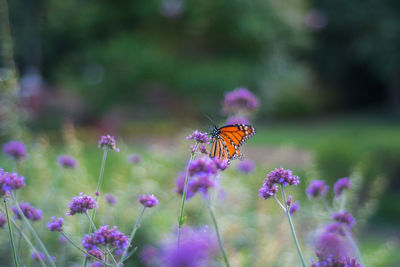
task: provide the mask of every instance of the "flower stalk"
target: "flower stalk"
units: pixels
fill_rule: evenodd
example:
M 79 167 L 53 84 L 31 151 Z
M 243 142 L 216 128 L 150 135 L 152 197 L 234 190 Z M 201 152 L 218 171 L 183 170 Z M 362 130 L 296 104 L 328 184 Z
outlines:
M 213 223 L 216 233 L 220 249 L 223 256 L 226 267 L 230 267 L 229 261 L 223 244 L 221 236 L 219 230 L 218 224 L 212 207 L 210 202 L 207 206 L 208 206 L 208 209 L 213 222 Z
M 7 222 L 9 233 L 10 240 L 12 249 L 12 253 L 14 261 L 15 266 L 18 267 L 19 265 L 18 260 L 16 254 L 15 246 L 14 241 L 11 224 L 10 221 L 8 209 L 7 199 L 5 198 L 3 198 L 5 210 Z

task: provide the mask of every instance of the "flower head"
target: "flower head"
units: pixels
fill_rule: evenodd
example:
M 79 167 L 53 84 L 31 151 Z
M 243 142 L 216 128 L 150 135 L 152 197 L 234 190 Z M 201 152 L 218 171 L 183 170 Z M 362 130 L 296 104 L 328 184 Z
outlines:
M 33 221 L 38 221 L 42 219 L 42 211 L 30 205 L 30 203 L 24 203 L 24 201 L 19 202 L 19 206 L 24 216 L 29 219 Z M 22 219 L 22 217 L 21 217 L 17 207 L 16 206 L 12 206 L 9 208 L 11 208 L 16 216 L 15 218 L 18 219 Z
M 36 261 L 40 261 L 40 259 L 44 261 L 45 259 L 46 261 L 46 257 L 45 254 L 39 251 L 36 253 L 32 253 L 31 255 L 32 259 Z M 52 261 L 55 262 L 56 262 L 56 258 L 54 256 L 50 256 Z
M 127 158 L 129 163 L 134 164 L 140 163 L 142 161 L 142 157 L 140 155 L 136 154 L 132 154 L 127 157 L 129 158 Z
M 290 204 L 289 210 L 289 214 L 292 215 L 297 212 L 297 211 L 300 207 L 299 202 L 298 201 L 294 202 L 291 206 Z
M 330 233 L 339 234 L 337 235 L 345 236 L 345 233 L 341 223 L 337 222 L 336 222 L 326 225 L 324 231 Z
M 346 238 L 340 235 L 335 234 L 327 232 L 323 232 L 317 239 L 315 243 L 315 250 L 320 260 L 326 260 L 329 258 L 334 258 L 339 259 L 337 258 L 349 256 L 352 252 L 351 247 Z
M 281 167 L 279 169 L 277 168 L 273 171 L 270 172 L 267 176 L 266 181 L 273 184 L 279 184 L 284 186 L 291 185 L 298 185 L 300 180 L 298 176 L 293 175 L 291 170 L 286 170 Z
M 204 143 L 208 144 L 210 140 L 210 139 L 207 133 L 204 133 L 197 130 L 196 129 L 193 133 L 186 137 L 186 140 L 194 140 L 199 143 Z
M 353 216 L 346 211 L 342 211 L 342 212 L 333 213 L 332 216 L 332 217 L 334 220 L 335 221 L 341 223 L 349 228 L 353 227 L 356 221 L 355 220 Z
M 105 136 L 101 136 L 101 139 L 99 140 L 98 147 L 106 149 L 110 149 L 118 152 L 120 151 L 119 148 L 116 147 L 116 144 L 114 136 L 106 135 Z
M 23 142 L 17 141 L 11 141 L 3 145 L 3 152 L 16 160 L 22 160 L 26 155 L 26 148 Z
M 175 190 L 179 195 L 183 195 L 184 191 L 185 182 L 186 176 L 186 174 L 182 172 L 179 175 L 175 180 L 176 187 Z M 191 191 L 191 185 L 193 182 L 190 178 L 189 176 L 188 178 L 188 186 L 186 196 L 186 200 L 187 200 L 194 196 L 196 192 Z
M 237 88 L 231 92 L 225 94 L 225 97 L 223 101 L 222 100 L 223 112 L 226 114 L 234 114 L 240 112 L 238 111 L 251 112 L 257 109 L 259 105 L 259 101 L 256 96 L 252 93 L 246 88 Z
M 83 195 L 81 192 L 80 195 L 73 198 L 71 203 L 70 201 L 69 206 L 69 211 L 65 214 L 68 215 L 73 215 L 77 213 L 86 213 L 87 210 L 89 210 L 93 209 L 97 207 L 97 204 L 95 200 L 91 197 L 87 195 Z
M 63 218 L 61 217 L 55 218 L 57 217 L 52 216 L 51 221 L 46 224 L 47 228 L 51 231 L 63 232 L 61 231 L 63 231 L 62 226 L 63 228 Z
M 208 151 L 206 146 L 204 145 L 200 145 L 199 148 L 200 153 L 208 155 L 209 153 L 209 151 Z
M 310 184 L 306 190 L 306 195 L 307 193 L 308 198 L 313 199 L 311 198 L 316 198 L 320 196 L 324 196 L 327 192 L 329 188 L 329 186 L 325 185 L 325 181 L 323 180 L 312 180 Z
M 194 177 L 191 184 L 189 185 L 192 192 L 198 192 L 202 193 L 204 197 L 208 197 L 208 192 L 209 188 L 211 188 L 215 186 L 215 182 L 214 181 L 210 176 L 206 175 L 201 175 L 203 176 L 198 176 Z
M 16 173 L 11 173 L 5 172 L 0 167 L 0 196 L 9 195 L 11 190 L 16 190 L 20 188 L 25 186 L 24 177 L 22 176 L 18 176 L 18 174 Z
M 64 167 L 65 168 L 72 168 L 72 169 L 77 167 L 78 163 L 76 159 L 73 156 L 69 155 L 60 155 L 57 160 L 60 166 Z
M 112 194 L 105 194 L 104 196 L 108 204 L 112 206 L 117 204 L 118 200 L 116 196 Z
M 139 256 L 142 263 L 143 263 L 147 266 L 152 266 L 156 265 L 157 259 L 159 256 L 159 250 L 152 246 L 147 245 L 147 246 L 144 247 Z
M 3 213 L 0 213 L 0 228 L 3 228 L 4 226 L 7 222 L 7 221 Z
M 246 117 L 230 116 L 227 120 L 226 125 L 230 125 L 241 124 L 248 125 L 249 123 L 248 119 Z
M 259 193 L 258 196 L 263 197 L 265 199 L 271 198 L 271 197 L 275 196 L 278 191 L 278 186 L 274 184 L 268 184 L 264 183 L 262 187 L 259 189 Z
M 344 177 L 346 178 L 341 178 L 337 180 L 338 181 L 334 184 L 334 188 L 335 196 L 338 197 L 342 194 L 345 189 L 349 189 L 352 185 L 352 182 L 348 179 L 350 178 Z
M 96 249 L 100 246 L 110 246 L 116 250 L 116 254 L 121 254 L 128 245 L 129 247 L 129 237 L 124 234 L 118 230 L 116 226 L 110 229 L 108 225 L 98 227 L 98 230 L 93 233 L 89 235 L 85 235 L 82 241 L 82 245 L 88 251 L 92 251 L 90 250 Z
M 331 257 L 324 260 L 320 260 L 316 262 L 312 261 L 311 266 L 312 267 L 318 267 L 322 266 L 327 267 L 362 267 L 362 265 L 358 262 L 356 258 L 351 258 L 348 256 L 346 257 L 341 257 L 338 259 L 333 258 Z
M 153 195 L 143 195 L 139 196 L 139 202 L 144 206 L 148 208 L 154 207 L 154 206 L 158 205 L 158 199 Z
M 250 160 L 245 160 L 247 161 L 243 161 L 239 162 L 237 166 L 238 170 L 239 171 L 243 173 L 248 174 L 252 173 L 254 170 L 255 166 L 254 162 Z
M 90 249 L 88 252 L 88 254 L 95 257 L 96 258 L 102 260 L 104 260 L 104 256 L 101 250 L 96 248 L 92 248 L 94 249 Z M 90 258 L 89 256 L 87 257 Z
M 228 168 L 229 164 L 229 161 L 227 160 L 221 160 L 220 158 L 216 157 L 212 159 L 217 169 L 218 170 L 222 171 Z
M 199 175 L 212 175 L 217 173 L 217 167 L 214 161 L 209 158 L 210 157 L 204 156 L 203 156 L 192 161 L 188 168 L 189 168 L 189 174 L 190 176 Z

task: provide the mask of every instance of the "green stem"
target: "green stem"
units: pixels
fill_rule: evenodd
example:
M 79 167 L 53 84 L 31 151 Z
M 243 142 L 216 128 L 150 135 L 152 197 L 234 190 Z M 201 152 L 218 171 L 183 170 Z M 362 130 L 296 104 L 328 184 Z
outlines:
M 83 249 L 76 244 L 75 243 L 75 242 L 71 240 L 73 239 L 71 239 L 63 232 L 60 233 L 73 245 L 73 246 L 79 250 L 85 255 L 86 255 L 92 259 L 94 260 L 102 263 L 106 266 L 115 266 L 110 264 L 109 264 L 104 261 L 101 260 L 89 254 Z
M 87 210 L 85 213 L 85 214 L 89 221 L 91 228 L 94 229 L 95 232 L 97 229 L 91 217 L 89 215 Z
M 286 197 L 284 190 L 284 186 L 282 184 L 281 187 L 283 199 L 283 201 L 286 207 L 286 211 L 285 213 L 288 219 L 289 223 L 289 224 L 293 238 L 294 239 L 297 250 L 302 263 L 303 267 L 306 267 L 305 260 L 302 252 L 297 238 L 292 220 L 290 215 L 289 208 L 287 204 Z
M 189 175 L 189 170 L 191 163 L 194 158 L 195 153 L 193 152 L 192 151 L 191 156 L 188 164 L 185 181 L 184 190 L 182 197 L 180 213 L 180 215 L 178 219 L 178 248 L 179 246 L 181 234 L 181 229 L 184 223 L 184 219 L 183 217 L 185 202 L 187 194 L 188 185 Z M 194 151 L 196 151 L 198 146 L 198 145 L 197 141 L 195 145 Z
M 105 165 L 108 149 L 106 149 L 108 148 L 104 149 L 103 155 L 100 172 L 98 182 L 96 189 L 95 195 L 95 199 L 97 202 L 97 194 L 101 193 L 100 192 L 100 189 L 103 178 L 103 176 Z M 93 209 L 90 218 L 91 216 L 91 221 L 94 221 L 95 217 L 96 209 Z M 91 234 L 93 230 L 92 227 L 92 225 L 90 223 L 88 234 Z M 86 267 L 87 265 L 87 258 L 85 257 L 83 266 Z
M 15 265 L 17 267 L 19 266 L 16 254 L 14 242 L 12 230 L 10 220 L 8 211 L 8 207 L 6 198 L 3 198 L 5 209 L 7 221 L 9 233 L 10 240 L 12 249 L 12 253 Z
M 212 219 L 217 236 L 220 249 L 224 259 L 225 265 L 228 267 L 230 267 L 229 261 L 225 250 L 223 245 L 222 238 L 221 238 L 218 226 L 216 218 L 212 208 L 210 204 L 209 203 L 208 208 L 209 212 Z
M 48 252 L 45 246 L 36 232 L 32 226 L 29 221 L 25 216 L 22 211 L 17 201 L 17 199 L 15 195 L 14 196 L 15 205 L 21 218 L 22 218 L 26 225 L 28 227 L 32 234 L 35 239 L 48 260 L 49 264 L 53 267 L 57 267 L 56 266 Z
M 133 240 L 135 234 L 141 222 L 143 216 L 146 209 L 146 207 L 144 206 L 137 220 L 131 233 L 129 241 L 129 245 L 127 246 L 122 254 L 120 259 L 117 265 L 118 266 L 120 266 L 123 261 L 125 260 L 125 256 L 128 251 L 129 247 L 130 247 Z

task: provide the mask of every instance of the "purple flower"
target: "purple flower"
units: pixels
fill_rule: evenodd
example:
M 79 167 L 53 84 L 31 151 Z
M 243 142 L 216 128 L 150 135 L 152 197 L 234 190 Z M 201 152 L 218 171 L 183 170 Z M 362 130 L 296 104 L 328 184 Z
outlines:
M 289 214 L 292 215 L 300 208 L 300 206 L 297 200 L 296 202 L 294 202 L 291 206 L 290 204 L 289 210 Z
M 265 199 L 267 199 L 271 197 L 275 196 L 278 191 L 278 186 L 274 184 L 270 185 L 271 184 L 266 184 L 264 183 L 262 187 L 259 189 L 259 193 L 258 196 L 263 197 Z
M 118 200 L 116 196 L 112 194 L 105 194 L 104 196 L 108 204 L 112 206 L 117 204 Z
M 16 160 L 22 160 L 26 155 L 26 148 L 23 142 L 17 141 L 11 141 L 3 145 L 3 152 Z
M 117 227 L 110 228 L 106 224 L 105 226 L 101 226 L 98 230 L 93 233 L 89 235 L 85 235 L 82 241 L 82 245 L 88 251 L 92 251 L 90 250 L 96 249 L 100 246 L 110 246 L 116 250 L 116 254 L 121 254 L 128 245 L 129 247 L 129 237 L 125 235 L 117 229 Z
M 316 198 L 320 196 L 324 196 L 327 192 L 329 188 L 329 186 L 325 185 L 325 181 L 323 180 L 312 180 L 310 183 L 310 184 L 306 190 L 306 193 L 309 199 Z
M 212 258 L 216 255 L 217 251 L 217 247 L 215 239 L 210 233 L 202 231 L 195 231 L 185 228 L 183 228 L 179 249 L 175 240 L 171 242 L 165 244 L 161 251 L 161 261 L 165 267 L 184 267 L 188 266 L 193 267 L 205 267 L 211 265 Z
M 254 162 L 250 160 L 245 160 L 247 161 L 243 161 L 239 162 L 237 166 L 238 170 L 239 171 L 248 174 L 252 173 L 254 170 L 255 166 Z
M 338 197 L 342 194 L 345 189 L 349 189 L 352 185 L 352 182 L 348 179 L 350 178 L 344 177 L 346 178 L 342 178 L 338 179 L 334 186 L 334 188 L 335 196 Z
M 118 152 L 120 151 L 119 148 L 116 147 L 116 144 L 114 136 L 106 135 L 105 136 L 101 136 L 101 138 L 98 143 L 98 147 L 106 149 L 110 149 Z
M 217 170 L 221 170 L 222 171 L 228 168 L 229 164 L 229 161 L 227 160 L 222 160 L 216 157 L 212 159 L 217 169 Z
M 33 221 L 38 221 L 42 219 L 42 211 L 30 205 L 30 203 L 24 203 L 24 201 L 19 202 L 19 206 L 24 216 L 29 219 Z M 16 216 L 15 218 L 18 219 L 22 219 L 22 217 L 21 217 L 17 207 L 15 206 L 11 206 L 10 208 L 12 209 Z
M 11 190 L 16 190 L 20 188 L 25 186 L 24 180 L 24 176 L 18 176 L 18 174 L 14 172 L 15 173 L 11 173 L 5 172 L 0 167 L 0 196 L 9 195 Z
M 3 213 L 0 213 L 0 228 L 3 228 L 4 226 L 7 222 L 7 221 Z
M 332 217 L 334 220 L 335 221 L 341 223 L 345 225 L 349 228 L 353 227 L 355 223 L 355 220 L 353 216 L 346 211 L 344 211 L 340 212 L 334 213 L 333 212 Z
M 345 236 L 345 232 L 344 231 L 341 223 L 336 222 L 326 225 L 324 231 L 330 233 L 339 234 L 337 235 Z
M 66 214 L 67 216 L 69 215 L 73 215 L 77 213 L 86 213 L 87 210 L 89 210 L 93 209 L 97 207 L 97 204 L 95 200 L 91 197 L 80 193 L 80 195 L 73 198 L 71 203 L 70 201 L 69 206 L 69 210 Z
M 317 255 L 320 260 L 326 260 L 329 258 L 333 258 L 337 259 L 343 257 L 349 256 L 352 252 L 351 247 L 346 238 L 340 235 L 335 234 L 327 232 L 323 232 L 317 239 L 315 243 L 315 250 Z
M 40 259 L 44 261 L 45 259 L 46 261 L 46 257 L 44 253 L 38 251 L 37 253 L 32 253 L 31 255 L 32 259 L 36 261 L 40 261 Z M 56 258 L 54 256 L 50 256 L 52 261 L 55 262 L 56 262 Z
M 311 266 L 312 267 L 318 267 L 322 266 L 327 267 L 362 267 L 362 265 L 358 262 L 356 258 L 351 258 L 347 256 L 348 257 L 340 257 L 339 259 L 331 258 L 333 257 L 328 258 L 325 260 L 320 260 L 316 262 L 312 261 Z
M 182 172 L 179 175 L 175 180 L 176 186 L 175 190 L 179 195 L 183 195 L 184 191 L 185 182 L 186 176 L 186 174 Z M 194 196 L 195 194 L 196 193 L 191 191 L 191 186 L 190 186 L 192 182 L 189 176 L 188 179 L 188 186 L 187 190 L 186 199 L 187 200 Z
M 92 263 L 88 266 L 93 267 L 104 267 L 104 264 L 100 262 L 96 261 Z M 123 264 L 122 265 L 123 267 Z
M 51 221 L 46 224 L 46 225 L 49 230 L 55 232 L 53 231 L 61 232 L 63 231 L 62 226 L 63 228 L 63 218 L 61 217 L 55 218 L 57 217 L 52 216 Z
M 209 158 L 210 157 L 204 156 L 203 156 L 192 161 L 189 167 L 189 174 L 190 176 L 199 175 L 210 175 L 217 174 L 217 167 L 214 161 Z
M 64 237 L 66 236 L 60 235 L 58 239 L 58 242 L 61 244 L 65 244 L 69 241 Z
M 298 185 L 300 180 L 298 176 L 293 175 L 291 170 L 286 170 L 281 167 L 278 169 L 276 168 L 275 170 L 270 172 L 267 176 L 266 181 L 271 184 L 279 184 L 284 186 L 291 185 Z
M 153 195 L 143 195 L 139 196 L 139 202 L 144 206 L 148 208 L 154 207 L 154 206 L 158 205 L 158 199 Z
M 226 114 L 233 114 L 237 113 L 241 111 L 247 112 L 251 112 L 257 109 L 259 105 L 259 101 L 254 94 L 250 92 L 247 88 L 237 88 L 231 92 L 225 94 L 225 97 L 223 101 L 222 100 L 223 112 Z
M 88 252 L 88 254 L 93 256 L 98 259 L 103 260 L 104 260 L 104 256 L 101 250 L 97 249 L 98 248 L 92 248 L 94 249 L 90 249 Z M 88 258 L 90 258 L 89 255 Z
M 128 162 L 132 164 L 136 164 L 141 162 L 142 161 L 142 157 L 140 155 L 136 154 L 132 154 L 128 156 Z
M 186 140 L 194 140 L 199 143 L 204 143 L 208 144 L 210 140 L 210 139 L 207 133 L 204 133 L 197 130 L 195 130 L 192 134 L 186 137 Z
M 203 194 L 203 196 L 208 197 L 208 189 L 213 187 L 215 186 L 215 182 L 214 181 L 210 176 L 206 175 L 201 175 L 203 176 L 198 176 L 194 177 L 192 182 L 190 185 L 190 190 L 193 192 L 199 192 Z
M 203 154 L 204 154 L 208 155 L 209 153 L 209 151 L 208 151 L 206 146 L 204 145 L 200 145 L 199 147 L 199 151 Z
M 230 125 L 241 124 L 248 125 L 250 124 L 248 120 L 244 117 L 232 116 L 227 119 L 226 125 Z
M 156 265 L 157 259 L 159 256 L 159 250 L 152 246 L 146 245 L 141 252 L 139 257 L 140 257 L 141 262 L 145 264 L 147 266 L 151 266 Z
M 77 167 L 78 163 L 76 159 L 73 156 L 69 155 L 60 155 L 57 160 L 60 166 L 64 167 L 65 168 L 72 168 L 72 169 Z

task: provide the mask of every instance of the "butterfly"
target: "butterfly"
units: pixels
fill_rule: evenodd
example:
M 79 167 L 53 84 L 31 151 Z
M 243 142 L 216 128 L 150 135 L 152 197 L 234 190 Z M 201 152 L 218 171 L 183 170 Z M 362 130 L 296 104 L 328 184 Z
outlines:
M 209 154 L 210 158 L 218 158 L 222 160 L 228 160 L 228 162 L 232 159 L 239 158 L 243 157 L 239 148 L 240 146 L 252 136 L 255 134 L 255 129 L 252 125 L 238 124 L 232 125 L 227 125 L 220 128 L 215 127 L 211 133 L 212 138 L 211 149 Z

